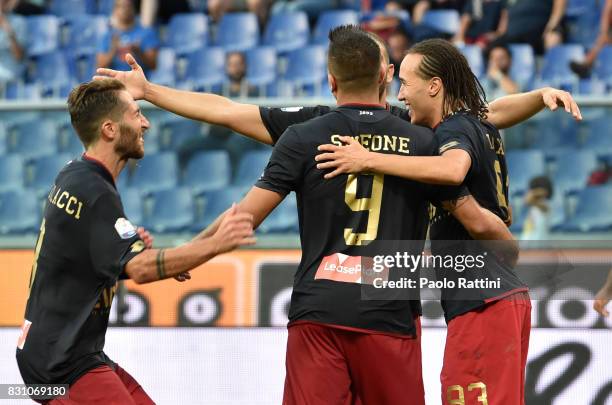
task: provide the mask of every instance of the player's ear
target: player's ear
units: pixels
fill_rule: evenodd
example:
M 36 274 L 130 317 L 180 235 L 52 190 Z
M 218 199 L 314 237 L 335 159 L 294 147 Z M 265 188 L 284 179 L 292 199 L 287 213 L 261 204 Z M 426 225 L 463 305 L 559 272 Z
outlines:
M 334 96 L 336 95 L 337 91 L 337 83 L 336 79 L 332 74 L 328 72 L 328 81 L 330 89 L 330 90 Z
M 116 123 L 109 119 L 102 121 L 101 128 L 101 138 L 104 140 L 111 142 L 118 136 L 118 126 Z
M 395 68 L 394 64 L 389 64 L 387 67 L 387 73 L 386 80 L 387 84 L 390 84 L 393 80 L 394 76 Z
M 441 91 L 443 86 L 442 81 L 439 77 L 434 77 L 429 81 L 428 92 L 431 98 L 432 97 L 436 97 Z

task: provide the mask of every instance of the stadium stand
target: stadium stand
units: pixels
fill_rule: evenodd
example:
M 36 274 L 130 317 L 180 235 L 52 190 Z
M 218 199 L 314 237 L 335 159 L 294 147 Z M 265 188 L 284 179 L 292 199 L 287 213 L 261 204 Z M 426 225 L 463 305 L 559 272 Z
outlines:
M 258 45 L 260 32 L 258 22 L 256 16 L 251 13 L 229 13 L 223 15 L 217 29 L 216 40 L 216 44 L 221 47 L 227 52 L 239 51 L 241 52 L 254 47 Z
M 36 231 L 40 225 L 41 209 L 38 201 L 35 195 L 23 190 L 13 190 L 0 193 L 0 234 L 15 234 L 32 233 Z
M 272 15 L 264 33 L 263 44 L 275 47 L 277 51 L 282 53 L 298 49 L 306 45 L 310 38 L 310 32 L 307 15 L 303 12 L 291 12 L 287 13 L 280 13 Z
M 151 210 L 145 214 L 144 223 L 146 228 L 158 233 L 171 232 L 178 232 L 185 231 L 192 225 L 194 216 L 194 211 L 192 195 L 190 189 L 179 187 L 169 189 L 154 191 L 149 197 L 151 200 Z
M 193 13 L 191 14 L 178 14 L 173 16 L 168 24 L 166 45 L 174 49 L 177 54 L 185 54 L 196 50 L 206 45 L 208 40 L 208 21 L 205 14 Z
M 198 153 L 190 159 L 185 170 L 182 185 L 189 188 L 195 194 L 221 189 L 229 185 L 231 181 L 231 165 L 230 158 L 227 152 L 223 150 L 209 151 Z
M 147 193 L 171 188 L 175 187 L 178 181 L 178 177 L 179 171 L 177 159 L 175 153 L 165 152 L 149 154 L 139 161 L 137 166 L 130 180 L 129 185 L 138 189 L 143 193 Z

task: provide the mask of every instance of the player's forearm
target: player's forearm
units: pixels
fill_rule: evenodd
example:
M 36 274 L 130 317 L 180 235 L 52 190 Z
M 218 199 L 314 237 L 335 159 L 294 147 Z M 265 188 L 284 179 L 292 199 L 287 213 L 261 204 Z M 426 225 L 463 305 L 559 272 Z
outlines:
M 212 223 L 193 238 L 192 241 L 200 240 L 203 239 L 208 238 L 215 234 L 217 231 L 225 214 L 225 211 L 224 213 L 218 216 L 213 223 Z
M 508 128 L 530 118 L 545 108 L 542 94 L 545 89 L 538 89 L 533 91 L 505 96 L 495 100 L 489 104 L 489 111 L 487 115 L 487 120 L 500 129 Z
M 371 158 L 366 164 L 367 170 L 373 172 L 385 174 L 430 184 L 451 185 L 458 185 L 463 182 L 465 175 L 461 169 L 452 159 L 448 159 L 442 156 L 403 156 L 375 153 L 370 153 Z
M 172 277 L 193 269 L 213 258 L 218 252 L 218 248 L 216 243 L 213 238 L 201 239 L 203 240 L 193 241 L 179 247 L 168 249 L 149 249 L 142 252 L 127 263 L 125 270 L 127 275 L 138 284 L 148 283 Z
M 255 140 L 267 144 L 273 144 L 272 139 L 262 121 L 258 106 L 237 103 L 227 98 L 213 94 L 178 90 L 152 83 L 148 83 L 145 90 L 145 99 L 161 108 L 190 119 L 201 121 L 216 125 L 224 126 Z
M 107 53 L 99 53 L 97 56 L 97 67 L 100 68 L 105 68 L 110 66 L 112 62 L 112 60 L 115 54 L 115 50 L 112 50 Z

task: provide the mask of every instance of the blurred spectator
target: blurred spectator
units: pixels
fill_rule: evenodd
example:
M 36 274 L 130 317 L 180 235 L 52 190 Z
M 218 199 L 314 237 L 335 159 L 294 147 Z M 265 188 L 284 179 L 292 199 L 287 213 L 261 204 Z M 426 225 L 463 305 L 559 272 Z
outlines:
M 215 23 L 219 22 L 221 18 L 226 12 L 249 11 L 257 15 L 261 28 L 265 25 L 270 7 L 272 2 L 271 0 L 208 0 L 207 6 L 208 8 L 208 12 L 212 19 Z M 330 1 L 326 1 L 327 4 Z
M 612 168 L 608 162 L 602 162 L 590 175 L 587 184 L 590 186 L 602 185 L 608 183 L 612 177 Z
M 418 0 L 414 5 L 412 9 L 412 19 L 414 24 L 416 25 L 420 24 L 426 12 L 430 10 L 439 9 L 454 9 L 460 12 L 464 6 L 465 0 Z
M 402 25 L 401 16 L 399 13 L 403 11 L 402 6 L 398 1 L 385 1 L 374 2 L 372 3 L 366 1 L 362 3 L 362 11 L 363 15 L 362 19 L 363 23 L 362 25 L 365 30 L 375 33 L 386 41 L 399 29 L 403 29 Z
M 493 100 L 506 95 L 517 93 L 520 89 L 518 84 L 514 82 L 510 76 L 510 70 L 512 63 L 512 56 L 510 51 L 507 47 L 501 46 L 496 46 L 491 50 L 489 54 L 487 75 L 482 82 L 488 100 Z
M 33 15 L 40 15 L 46 13 L 46 8 L 47 2 L 44 0 L 32 0 L 28 1 L 24 0 L 0 0 L 0 1 L 8 4 L 13 11 L 13 13 L 26 16 Z
M 549 178 L 545 176 L 539 176 L 532 179 L 529 185 L 529 189 L 525 197 L 525 203 L 529 210 L 525 222 L 521 239 L 526 240 L 547 240 L 549 233 L 549 213 L 550 209 L 549 202 L 553 195 L 553 189 L 552 184 Z
M 22 44 L 25 44 L 26 24 L 22 17 L 16 15 L 12 12 L 17 2 L 16 1 L 0 0 L 0 82 L 4 82 L 13 80 L 19 77 L 23 69 L 21 62 L 23 60 L 25 52 Z
M 156 23 L 163 24 L 167 24 L 169 20 L 174 14 L 191 12 L 191 9 L 187 0 L 174 0 L 170 1 L 166 0 L 135 0 L 135 8 L 139 10 L 140 24 L 144 27 L 151 27 L 156 25 Z
M 125 65 L 124 58 L 126 53 L 131 53 L 137 60 L 141 61 L 145 70 L 155 69 L 156 65 L 156 61 L 159 43 L 156 33 L 153 29 L 142 27 L 136 20 L 135 8 L 132 0 L 116 0 L 111 18 L 111 29 L 102 40 L 97 57 L 97 67 L 109 67 L 113 69 L 125 69 Z
M 572 71 L 582 78 L 586 78 L 590 76 L 592 66 L 603 47 L 611 43 L 612 43 L 612 27 L 610 23 L 612 20 L 612 0 L 606 0 L 606 2 L 600 20 L 599 34 L 593 46 L 587 54 L 583 62 L 573 61 L 569 64 Z
M 389 52 L 390 61 L 395 67 L 395 71 L 394 76 L 398 78 L 401 63 L 403 59 L 411 45 L 411 41 L 409 37 L 405 31 L 401 29 L 396 29 L 389 37 L 387 41 Z
M 461 22 L 459 30 L 453 38 L 453 42 L 458 45 L 467 44 L 476 44 L 484 49 L 492 41 L 501 35 L 507 28 L 500 23 L 507 24 L 507 0 L 468 0 L 463 10 L 461 18 Z
M 244 54 L 237 52 L 232 52 L 227 55 L 226 66 L 226 73 L 228 80 L 228 97 L 258 97 L 258 92 L 256 88 L 248 85 L 245 80 L 246 74 L 246 60 Z
M 502 18 L 501 25 L 501 36 L 492 42 L 490 49 L 499 45 L 507 45 L 513 43 L 527 43 L 531 45 L 538 54 L 543 54 L 545 50 L 562 43 L 563 37 L 562 19 L 565 12 L 567 0 L 510 0 L 507 16 L 507 24 Z

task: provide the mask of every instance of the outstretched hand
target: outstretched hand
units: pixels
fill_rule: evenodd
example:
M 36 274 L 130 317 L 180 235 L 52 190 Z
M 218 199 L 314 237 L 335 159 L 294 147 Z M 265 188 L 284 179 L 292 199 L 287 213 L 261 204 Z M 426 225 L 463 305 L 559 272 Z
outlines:
M 570 93 L 562 90 L 551 88 L 543 90 L 542 97 L 544 103 L 551 111 L 555 111 L 559 107 L 563 107 L 567 113 L 571 114 L 578 121 L 582 120 L 582 116 L 579 108 L 577 104 Z
M 331 144 L 319 145 L 318 150 L 325 153 L 318 154 L 314 159 L 318 162 L 324 162 L 317 164 L 317 168 L 322 170 L 329 169 L 334 170 L 324 175 L 324 179 L 330 179 L 344 173 L 355 173 L 367 170 L 367 162 L 370 158 L 369 151 L 362 146 L 356 139 L 346 136 L 338 138 L 345 144 L 341 146 Z
M 116 79 L 122 82 L 126 87 L 128 91 L 135 100 L 144 99 L 146 90 L 149 83 L 141 66 L 137 62 L 135 58 L 130 53 L 126 53 L 125 60 L 132 69 L 128 71 L 119 71 L 107 68 L 98 68 L 96 71 L 97 74 L 92 78 L 95 80 L 100 80 L 110 78 Z

